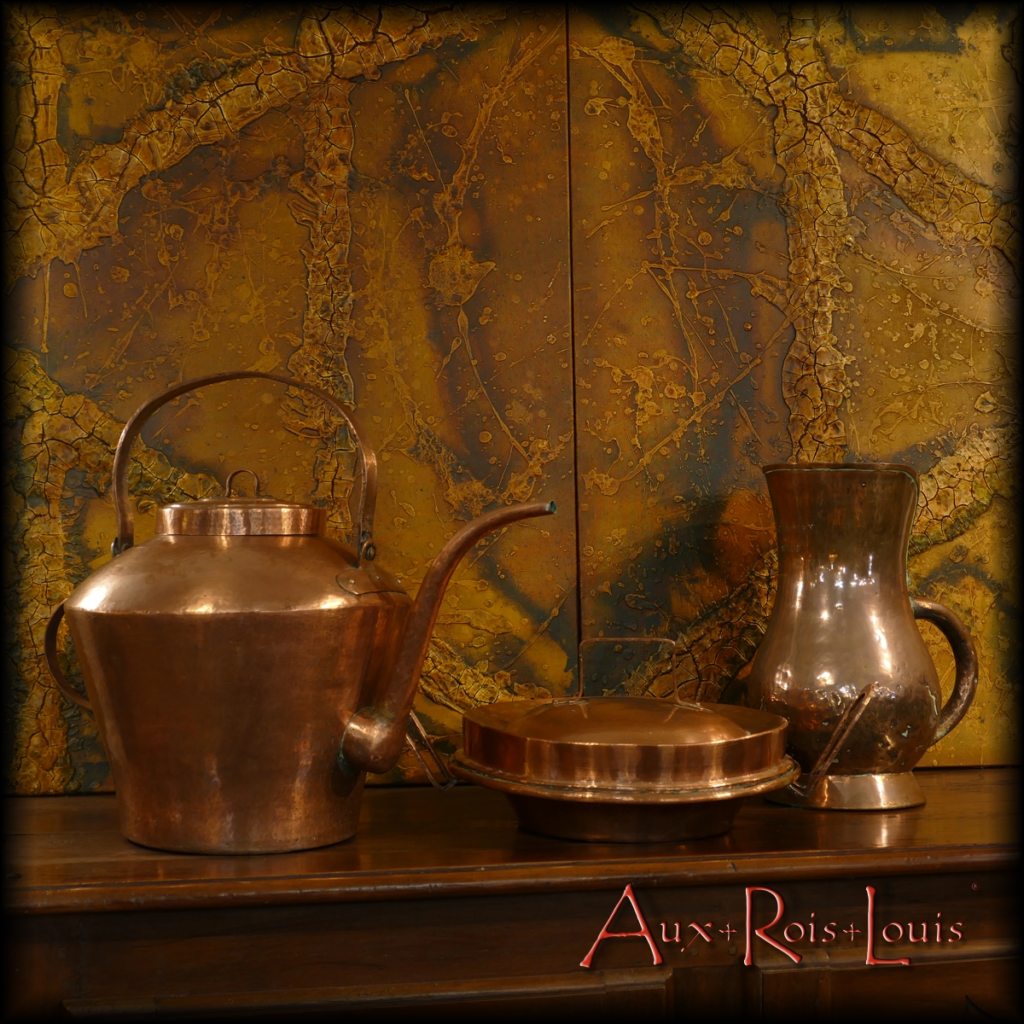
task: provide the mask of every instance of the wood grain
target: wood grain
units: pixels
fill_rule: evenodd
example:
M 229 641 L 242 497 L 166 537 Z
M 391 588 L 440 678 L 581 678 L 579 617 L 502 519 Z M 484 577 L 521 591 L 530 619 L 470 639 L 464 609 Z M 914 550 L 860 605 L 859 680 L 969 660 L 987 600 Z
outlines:
M 204 857 L 172 854 L 140 848 L 120 837 L 115 796 L 12 798 L 9 810 L 9 886 L 4 900 L 11 911 L 29 913 L 338 902 L 602 888 L 623 884 L 692 886 L 731 882 L 829 878 L 882 871 L 886 874 L 1000 869 L 1015 864 L 1017 771 L 1013 769 L 960 769 L 918 772 L 928 803 L 923 807 L 895 813 L 817 812 L 785 808 L 755 800 L 741 810 L 732 831 L 724 836 L 682 844 L 624 845 L 570 843 L 524 833 L 503 798 L 485 790 L 460 786 L 445 794 L 423 789 L 384 788 L 366 793 L 359 832 L 351 841 L 318 850 L 274 856 Z
M 379 789 L 367 795 L 360 831 L 351 841 L 321 850 L 273 857 L 205 857 L 146 851 L 120 839 L 114 796 L 19 798 L 9 808 L 8 906 L 10 927 L 6 1020 L 236 1018 L 270 1016 L 369 1019 L 405 1011 L 426 1019 L 634 1013 L 656 1021 L 709 1013 L 724 1019 L 847 1019 L 868 1013 L 887 1018 L 929 1007 L 930 1019 L 963 1018 L 967 999 L 983 1012 L 1013 1019 L 1018 926 L 1013 895 L 1017 876 L 1016 769 L 963 769 L 921 773 L 927 806 L 889 814 L 811 812 L 752 801 L 725 837 L 680 845 L 600 845 L 555 841 L 522 832 L 501 797 L 483 790 Z M 785 899 L 785 921 L 833 923 L 836 941 L 795 943 L 803 960 L 797 965 L 759 939 L 745 967 L 745 885 L 772 886 Z M 865 966 L 867 885 L 876 889 L 876 927 L 892 922 L 958 922 L 963 940 L 887 945 L 881 955 L 912 958 L 911 969 Z M 663 958 L 655 965 L 646 940 L 635 937 L 602 942 L 588 971 L 580 964 L 629 881 Z M 673 942 L 675 923 L 692 939 L 691 919 L 707 927 L 715 941 Z M 770 893 L 755 894 L 754 926 L 768 924 L 774 911 Z M 633 931 L 633 918 L 621 910 L 611 930 Z

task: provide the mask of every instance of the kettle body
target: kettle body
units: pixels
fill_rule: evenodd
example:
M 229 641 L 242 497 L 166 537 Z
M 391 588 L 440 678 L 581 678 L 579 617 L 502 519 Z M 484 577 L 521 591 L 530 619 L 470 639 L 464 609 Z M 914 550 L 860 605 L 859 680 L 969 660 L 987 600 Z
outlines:
M 538 502 L 496 510 L 461 529 L 431 565 L 415 603 L 375 560 L 371 524 L 376 462 L 350 411 L 318 391 L 342 410 L 359 447 L 362 474 L 357 531 L 352 546 L 323 536 L 327 511 L 313 506 L 257 497 L 232 497 L 230 477 L 224 496 L 160 508 L 156 536 L 135 547 L 127 495 L 127 451 L 149 413 L 181 391 L 236 377 L 265 377 L 303 388 L 298 382 L 249 371 L 189 382 L 150 401 L 128 422 L 115 458 L 114 487 L 119 526 L 114 558 L 85 581 L 54 613 L 45 638 L 50 669 L 65 696 L 93 711 L 111 766 L 124 836 L 137 843 L 166 850 L 216 854 L 285 852 L 336 843 L 355 833 L 366 770 L 385 771 L 400 755 L 419 673 L 444 588 L 461 556 L 486 532 L 518 518 L 551 513 L 554 504 Z M 88 701 L 61 677 L 55 644 L 61 618 L 65 616 L 82 668 Z M 350 726 L 368 721 L 356 741 L 345 742 Z
M 808 806 L 853 809 L 882 809 L 917 805 L 925 801 L 912 772 L 924 752 L 954 727 L 968 710 L 977 685 L 978 663 L 972 640 L 960 619 L 943 605 L 910 597 L 907 575 L 907 551 L 918 495 L 917 474 L 902 464 L 776 464 L 764 467 L 777 528 L 780 573 L 773 610 L 746 681 L 748 703 L 788 719 L 788 748 L 805 773 L 800 781 L 768 798 Z M 943 708 L 936 670 L 914 619 L 936 623 L 953 648 L 957 671 L 953 694 Z
M 404 627 L 412 601 L 390 577 L 378 571 L 372 579 L 379 589 L 353 595 L 336 581 L 354 567 L 352 550 L 322 536 L 176 536 L 163 534 L 125 552 L 88 579 L 65 604 L 65 612 L 117 789 L 124 835 L 137 843 L 163 849 L 196 852 L 275 852 L 328 844 L 350 837 L 356 828 L 363 775 L 344 772 L 335 758 L 347 721 L 366 703 L 393 666 L 396 638 Z

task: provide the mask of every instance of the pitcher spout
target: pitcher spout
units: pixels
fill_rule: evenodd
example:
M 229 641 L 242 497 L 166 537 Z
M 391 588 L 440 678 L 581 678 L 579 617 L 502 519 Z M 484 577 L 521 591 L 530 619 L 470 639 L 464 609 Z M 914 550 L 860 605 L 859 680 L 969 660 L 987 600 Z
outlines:
M 553 514 L 556 510 L 555 501 L 526 503 L 497 509 L 477 518 L 460 529 L 447 543 L 428 569 L 411 609 L 393 673 L 371 706 L 356 713 L 349 722 L 341 742 L 338 759 L 342 768 L 353 772 L 364 770 L 376 773 L 386 772 L 396 763 L 404 745 L 406 724 L 412 706 L 429 642 L 445 591 L 455 569 L 467 552 L 487 533 L 519 520 Z

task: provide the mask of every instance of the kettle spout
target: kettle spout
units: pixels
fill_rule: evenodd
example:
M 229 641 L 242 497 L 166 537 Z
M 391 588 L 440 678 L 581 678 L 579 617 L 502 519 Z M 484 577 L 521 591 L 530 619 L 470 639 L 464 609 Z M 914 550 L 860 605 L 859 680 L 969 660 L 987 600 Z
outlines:
M 447 585 L 456 567 L 467 552 L 487 533 L 518 520 L 553 514 L 556 510 L 555 501 L 526 503 L 498 509 L 477 518 L 460 529 L 447 543 L 428 569 L 410 612 L 393 673 L 371 707 L 362 709 L 353 716 L 345 730 L 338 755 L 339 765 L 352 771 L 386 772 L 397 762 L 405 741 L 405 732 L 431 635 Z

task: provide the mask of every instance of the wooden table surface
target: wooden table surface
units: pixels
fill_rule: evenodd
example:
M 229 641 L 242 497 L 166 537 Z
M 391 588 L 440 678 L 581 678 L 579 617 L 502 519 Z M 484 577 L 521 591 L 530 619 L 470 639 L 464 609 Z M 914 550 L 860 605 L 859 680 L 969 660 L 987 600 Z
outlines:
M 999 768 L 923 770 L 917 773 L 928 802 L 924 807 L 894 812 L 831 812 L 785 808 L 755 798 L 741 810 L 730 834 L 682 844 L 593 844 L 562 841 L 522 832 L 502 795 L 466 785 L 443 793 L 418 788 L 370 789 L 365 795 L 359 832 L 348 842 L 300 853 L 252 856 L 207 856 L 166 853 L 136 846 L 120 836 L 115 795 L 9 798 L 5 907 L 22 914 L 368 901 L 611 888 L 626 881 L 650 887 L 836 878 L 875 872 L 900 874 L 1012 868 L 1018 858 L 1018 770 Z

